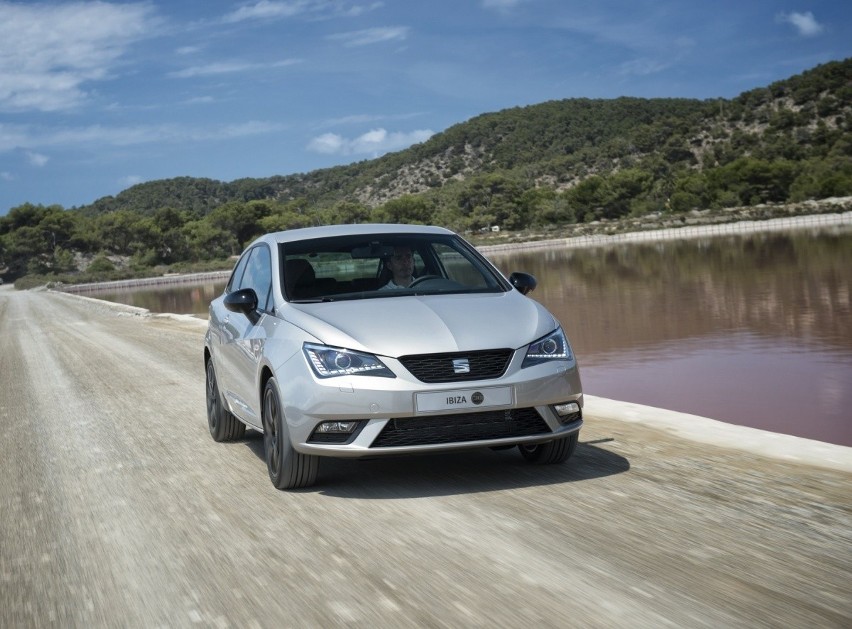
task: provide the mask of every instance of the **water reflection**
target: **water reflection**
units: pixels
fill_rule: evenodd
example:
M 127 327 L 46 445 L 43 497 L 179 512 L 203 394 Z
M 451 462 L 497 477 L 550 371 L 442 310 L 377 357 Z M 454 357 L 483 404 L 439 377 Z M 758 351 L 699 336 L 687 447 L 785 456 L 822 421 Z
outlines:
M 582 365 L 584 389 L 591 394 L 687 412 L 722 420 L 852 446 L 852 296 L 852 231 L 751 234 L 747 236 L 639 244 L 583 249 L 550 249 L 489 255 L 504 273 L 518 270 L 534 273 L 540 284 L 531 295 L 558 316 L 568 332 Z M 223 282 L 153 291 L 149 289 L 97 296 L 162 312 L 191 313 L 206 317 L 209 301 L 223 292 Z
M 850 302 L 852 279 L 852 234 L 848 230 L 825 233 L 763 234 L 698 241 L 665 242 L 593 249 L 557 249 L 491 257 L 505 273 L 518 269 L 533 273 L 540 281 L 534 295 L 562 321 L 582 362 L 584 389 L 591 394 L 703 415 L 725 421 L 852 446 L 852 320 Z
M 107 292 L 91 292 L 92 296 L 102 299 L 148 309 L 153 312 L 164 312 L 182 314 L 190 314 L 207 318 L 210 301 L 222 294 L 227 280 L 215 282 L 207 282 L 200 284 L 190 284 L 176 285 L 158 289 L 148 287 L 123 289 L 119 291 Z
M 740 238 L 719 238 L 700 241 L 665 242 L 595 249 L 561 249 L 492 258 L 503 271 L 527 269 L 540 280 L 534 296 L 557 314 L 572 334 L 579 355 L 584 356 L 608 350 L 745 329 L 760 334 L 818 340 L 852 349 L 852 330 L 850 324 L 850 284 L 852 280 L 852 233 L 814 235 L 805 233 L 752 235 Z

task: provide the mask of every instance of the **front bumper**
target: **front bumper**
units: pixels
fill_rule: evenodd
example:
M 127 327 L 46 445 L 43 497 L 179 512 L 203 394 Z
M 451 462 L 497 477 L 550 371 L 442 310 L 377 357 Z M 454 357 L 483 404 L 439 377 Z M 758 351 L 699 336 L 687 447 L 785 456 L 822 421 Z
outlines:
M 515 355 L 502 378 L 460 383 L 426 384 L 414 378 L 394 359 L 381 358 L 398 377 L 392 378 L 361 376 L 319 379 L 298 363 L 300 356 L 293 357 L 293 364 L 285 365 L 277 378 L 292 444 L 296 450 L 306 454 L 356 458 L 512 445 L 522 443 L 535 444 L 567 436 L 580 430 L 583 423 L 581 411 L 569 417 L 559 417 L 552 405 L 575 401 L 582 409 L 583 397 L 577 362 L 557 362 L 520 369 L 521 357 Z M 418 394 L 440 393 L 452 398 L 455 392 L 485 391 L 496 388 L 508 393 L 507 402 L 482 409 L 473 404 L 424 412 L 418 409 Z M 359 428 L 343 444 L 317 441 L 314 429 L 324 421 L 344 421 L 359 420 Z

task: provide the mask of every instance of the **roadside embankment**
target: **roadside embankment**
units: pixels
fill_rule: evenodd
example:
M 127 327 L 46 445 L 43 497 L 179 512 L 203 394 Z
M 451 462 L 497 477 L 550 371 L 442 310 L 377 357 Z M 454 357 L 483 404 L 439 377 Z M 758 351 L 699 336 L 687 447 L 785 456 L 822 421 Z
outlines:
M 231 270 L 224 270 L 201 273 L 179 274 L 169 274 L 163 276 L 112 281 L 58 286 L 57 290 L 70 293 L 79 293 L 110 292 L 142 287 L 161 288 L 172 286 L 177 286 L 185 284 L 222 281 L 226 280 L 230 276 Z
M 586 395 L 585 415 L 589 416 L 639 424 L 666 432 L 676 438 L 750 453 L 765 457 L 852 473 L 852 447 L 843 446 L 724 422 L 700 416 L 627 402 Z
M 569 248 L 607 246 L 687 239 L 742 235 L 765 232 L 773 232 L 806 229 L 820 229 L 841 226 L 852 226 L 852 210 L 843 213 L 810 215 L 768 219 L 756 221 L 752 220 L 729 223 L 702 225 L 688 225 L 681 227 L 612 233 L 602 233 L 561 238 L 489 245 L 482 245 L 477 248 L 484 254 L 489 255 L 525 250 L 560 247 Z

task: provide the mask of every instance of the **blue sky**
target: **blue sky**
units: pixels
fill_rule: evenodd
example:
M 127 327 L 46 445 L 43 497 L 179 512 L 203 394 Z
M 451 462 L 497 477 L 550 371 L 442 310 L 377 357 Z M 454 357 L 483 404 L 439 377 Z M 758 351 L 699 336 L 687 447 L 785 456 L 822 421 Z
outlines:
M 352 0 L 187 0 L 132 2 L 0 2 L 0 215 L 25 202 L 80 206 L 143 181 L 181 176 L 207 177 L 221 180 L 291 174 L 368 159 L 406 147 L 478 114 L 563 98 L 665 97 L 728 98 L 824 63 L 852 56 L 852 1 L 769 0 L 697 2 L 693 0 Z

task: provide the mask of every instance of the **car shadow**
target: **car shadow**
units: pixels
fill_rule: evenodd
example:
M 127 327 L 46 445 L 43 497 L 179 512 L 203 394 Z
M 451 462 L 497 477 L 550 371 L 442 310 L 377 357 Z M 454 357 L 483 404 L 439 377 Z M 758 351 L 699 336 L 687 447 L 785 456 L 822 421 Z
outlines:
M 572 457 L 565 464 L 547 465 L 531 465 L 524 460 L 516 448 L 504 450 L 478 449 L 444 453 L 411 455 L 365 459 L 321 458 L 318 478 L 314 486 L 296 492 L 314 492 L 339 498 L 402 499 L 485 492 L 590 480 L 622 473 L 630 469 L 629 461 L 624 457 L 598 446 L 614 439 L 598 439 L 579 443 Z M 266 475 L 262 434 L 248 430 L 244 443 L 264 464 L 262 471 Z

